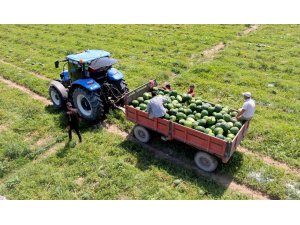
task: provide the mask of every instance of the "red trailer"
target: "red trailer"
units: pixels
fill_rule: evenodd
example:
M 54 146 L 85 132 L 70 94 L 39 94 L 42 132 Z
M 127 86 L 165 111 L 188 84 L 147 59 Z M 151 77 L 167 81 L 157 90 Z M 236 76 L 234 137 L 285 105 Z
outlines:
M 140 142 L 147 143 L 150 139 L 150 134 L 149 130 L 159 133 L 169 140 L 173 140 L 174 139 L 193 147 L 198 150 L 194 158 L 196 165 L 201 169 L 208 172 L 211 172 L 215 170 L 220 159 L 223 163 L 227 163 L 246 134 L 249 127 L 249 121 L 245 122 L 232 142 L 229 142 L 209 135 L 191 128 L 186 127 L 174 122 L 165 119 L 157 118 L 150 119 L 148 113 L 137 109 L 129 105 L 131 101 L 141 96 L 146 92 L 151 91 L 151 85 L 147 83 L 132 91 L 125 96 L 125 108 L 126 118 L 136 124 L 134 128 L 134 135 Z

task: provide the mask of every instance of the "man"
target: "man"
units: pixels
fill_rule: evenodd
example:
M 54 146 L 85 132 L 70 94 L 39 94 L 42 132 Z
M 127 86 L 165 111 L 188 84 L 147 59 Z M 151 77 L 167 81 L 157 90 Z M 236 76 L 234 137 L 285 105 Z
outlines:
M 236 117 L 239 121 L 245 121 L 249 120 L 253 117 L 255 110 L 255 102 L 252 98 L 251 100 L 251 93 L 249 92 L 245 92 L 244 94 L 243 92 L 244 99 L 244 103 L 242 109 L 239 110 L 239 112 Z
M 154 96 L 149 102 L 147 106 L 147 111 L 149 115 L 149 118 L 159 118 L 163 117 L 166 113 L 166 109 L 164 108 L 163 104 L 167 102 L 167 101 L 164 97 L 160 96 L 157 96 L 157 93 L 155 92 L 154 91 L 152 95 Z
M 195 86 L 194 85 L 190 85 L 188 90 L 187 93 L 188 94 L 192 96 L 193 97 L 195 97 L 195 89 L 194 91 Z
M 67 105 L 67 112 L 66 114 L 68 123 L 67 127 L 69 136 L 69 143 L 72 139 L 72 131 L 73 129 L 76 133 L 79 139 L 79 142 L 82 142 L 82 138 L 80 133 L 79 131 L 79 127 L 80 117 L 78 112 L 77 109 L 73 108 L 71 102 L 67 102 L 66 107 Z

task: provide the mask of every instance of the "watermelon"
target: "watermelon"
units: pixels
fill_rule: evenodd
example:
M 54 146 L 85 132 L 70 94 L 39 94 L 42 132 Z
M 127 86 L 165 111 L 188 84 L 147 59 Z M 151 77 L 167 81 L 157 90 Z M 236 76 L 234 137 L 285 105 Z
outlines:
M 195 117 L 197 120 L 200 119 L 201 119 L 201 113 L 197 113 L 196 112 Z
M 175 122 L 176 120 L 176 116 L 175 115 L 171 115 L 170 117 L 170 121 Z
M 211 106 L 206 103 L 201 106 L 202 110 L 204 110 L 208 111 L 208 108 Z
M 217 120 L 222 119 L 223 119 L 223 115 L 219 113 L 215 113 L 214 115 Z
M 182 112 L 178 112 L 176 115 L 177 120 L 185 119 L 187 116 L 183 113 Z
M 177 95 L 177 91 L 175 90 L 173 90 L 169 92 L 169 95 L 172 96 L 176 97 Z
M 219 134 L 215 136 L 218 137 L 216 138 L 223 139 L 224 141 L 225 137 L 221 134 Z
M 198 126 L 198 122 L 196 121 L 194 122 L 193 123 L 193 128 L 196 129 L 194 128 Z
M 227 137 L 233 139 L 234 139 L 235 135 L 233 134 L 228 134 Z
M 176 100 L 177 98 L 178 102 L 182 102 L 182 96 L 181 95 L 177 95 Z
M 189 106 L 190 109 L 194 111 L 195 110 L 196 110 L 197 105 L 195 103 L 191 103 Z
M 158 95 L 162 95 L 162 97 L 165 93 L 163 91 L 159 91 L 158 94 Z
M 207 119 L 210 117 L 206 116 L 203 116 L 202 119 L 205 119 L 207 122 Z
M 237 121 L 239 122 L 236 122 L 235 121 L 234 126 L 239 128 L 239 130 L 242 126 L 241 122 Z
M 217 122 L 222 123 L 223 122 L 227 122 L 223 119 L 218 119 Z
M 226 122 L 230 122 L 231 118 L 232 117 L 228 114 L 224 114 L 223 117 L 223 118 Z
M 135 107 L 137 107 L 139 105 L 139 101 L 135 100 L 134 100 L 130 103 Z
M 188 120 L 187 119 L 184 123 L 185 126 L 191 128 L 192 128 L 193 124 L 193 122 Z M 190 117 L 190 119 L 191 119 L 191 118 Z
M 180 112 L 184 113 L 185 112 L 183 107 L 180 107 L 178 110 L 178 112 Z
M 231 133 L 236 135 L 238 133 L 239 129 L 238 127 L 234 127 L 230 128 L 230 131 Z
M 215 117 L 212 116 L 207 119 L 207 124 L 209 125 L 213 125 L 217 122 L 216 121 Z
M 200 113 L 201 113 L 202 109 L 203 108 L 199 105 L 195 107 L 197 108 L 195 110 Z
M 211 128 L 209 129 L 212 129 L 214 132 L 214 129 L 217 127 L 214 125 L 209 127 Z
M 176 99 L 172 101 L 172 104 L 175 105 L 179 103 L 178 100 L 176 100 Z
M 182 97 L 183 102 L 187 102 L 192 100 L 192 97 L 191 96 L 187 94 L 183 94 Z
M 217 112 L 217 113 L 222 111 L 222 106 L 218 104 L 216 104 L 215 107 L 215 112 Z
M 137 100 L 139 103 L 143 103 L 144 102 L 144 98 L 142 97 L 138 97 Z
M 151 101 L 149 100 L 145 100 L 144 103 L 148 105 L 148 103 Z
M 173 110 L 174 106 L 172 103 L 168 103 L 167 105 L 167 109 L 171 110 L 172 108 Z
M 214 129 L 214 134 L 216 135 L 225 133 L 224 132 L 224 130 L 220 127 L 218 127 Z
M 204 132 L 207 134 L 210 133 L 212 133 L 212 130 L 210 128 L 206 128 Z
M 229 129 L 235 125 L 231 122 L 227 122 L 227 124 L 229 128 Z
M 191 114 L 186 117 L 190 118 L 188 117 L 195 119 L 195 115 Z
M 198 120 L 200 126 L 205 126 L 207 121 L 205 119 L 202 119 Z
M 207 110 L 203 110 L 201 113 L 202 117 L 210 115 L 209 114 Z
M 186 121 L 196 122 L 195 121 L 193 118 L 189 117 L 187 117 Z
M 167 112 L 171 115 L 176 115 L 177 114 L 177 110 L 175 109 L 171 109 Z
M 182 126 L 183 125 L 185 124 L 185 119 L 180 119 L 179 122 Z
M 239 121 L 234 117 L 231 117 L 230 122 L 234 123 Z
M 176 100 L 176 97 L 174 96 L 170 96 L 171 101 Z
M 141 110 L 146 110 L 147 109 L 147 105 L 143 103 L 142 102 L 139 106 Z
M 214 113 L 215 108 L 211 106 L 208 108 L 208 111 L 209 115 L 212 115 L 213 111 Z
M 164 118 L 169 120 L 170 118 L 170 116 L 167 112 L 164 116 Z
M 232 142 L 232 139 L 228 137 L 225 137 L 224 140 L 228 142 Z
M 202 101 L 200 100 L 196 100 L 195 103 L 197 106 L 201 106 L 202 105 Z
M 188 115 L 193 114 L 193 111 L 190 109 L 188 107 L 185 111 L 185 114 Z
M 230 115 L 233 117 L 235 117 L 238 113 L 234 111 L 233 111 L 229 113 L 231 114 Z
M 195 129 L 202 132 L 205 132 L 205 128 L 202 126 L 196 126 Z
M 148 100 L 152 98 L 152 94 L 149 92 L 145 92 L 143 95 L 143 99 L 146 100 Z
M 221 127 L 224 131 L 226 134 L 230 128 L 226 122 L 222 122 L 220 127 Z
M 153 91 L 158 91 L 159 90 L 158 87 L 153 87 Z

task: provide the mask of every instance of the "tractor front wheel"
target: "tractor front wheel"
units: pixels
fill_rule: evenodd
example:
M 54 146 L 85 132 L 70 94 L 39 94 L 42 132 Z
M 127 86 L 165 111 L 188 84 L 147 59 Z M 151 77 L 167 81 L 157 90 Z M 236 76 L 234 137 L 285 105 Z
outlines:
M 49 89 L 49 95 L 52 101 L 54 107 L 58 109 L 60 109 L 64 107 L 64 102 L 65 102 L 64 98 L 63 98 L 61 93 L 58 89 L 53 86 L 50 86 Z
M 91 92 L 82 88 L 76 88 L 72 94 L 72 98 L 74 105 L 77 109 L 78 110 L 80 115 L 85 119 L 91 121 L 96 121 L 102 119 L 104 115 L 104 109 L 101 98 L 100 98 L 99 94 L 95 92 Z

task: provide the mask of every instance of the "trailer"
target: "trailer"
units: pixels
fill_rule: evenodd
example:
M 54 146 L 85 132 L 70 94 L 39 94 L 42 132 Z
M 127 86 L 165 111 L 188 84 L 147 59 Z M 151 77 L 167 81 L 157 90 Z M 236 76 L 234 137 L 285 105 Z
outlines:
M 137 109 L 128 104 L 133 100 L 141 96 L 146 92 L 150 92 L 152 88 L 153 82 L 151 82 L 143 85 L 126 94 L 125 99 L 125 109 L 126 119 L 136 124 L 133 131 L 135 137 L 141 142 L 146 143 L 150 141 L 151 135 L 151 131 L 159 133 L 169 141 L 176 140 L 184 143 L 192 147 L 198 151 L 193 158 L 197 167 L 207 172 L 212 172 L 217 168 L 219 161 L 226 164 L 230 159 L 238 146 L 246 135 L 249 128 L 250 121 L 245 122 L 231 143 L 224 140 L 217 138 L 196 130 L 162 118 L 150 118 L 148 113 Z

